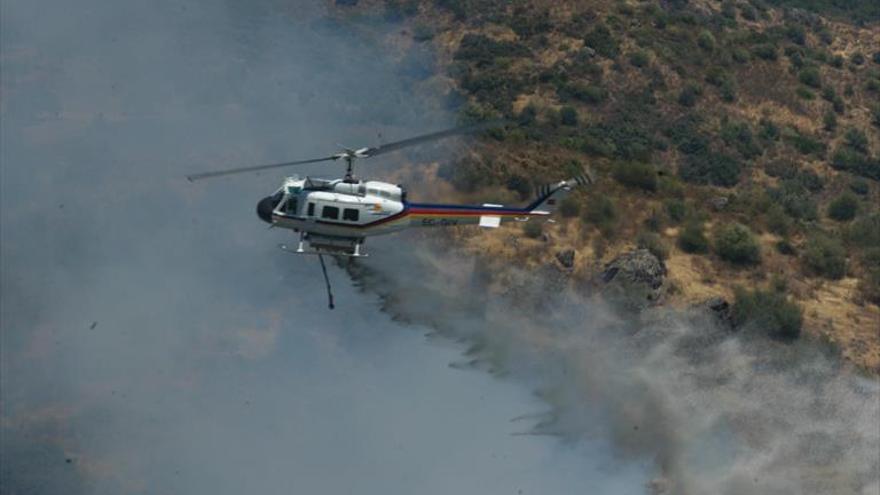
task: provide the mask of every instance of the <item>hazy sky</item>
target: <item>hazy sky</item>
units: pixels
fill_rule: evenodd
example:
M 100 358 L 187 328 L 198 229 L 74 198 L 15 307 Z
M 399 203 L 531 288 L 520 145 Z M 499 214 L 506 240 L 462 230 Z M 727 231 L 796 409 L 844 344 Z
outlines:
M 360 145 L 382 127 L 389 139 L 451 123 L 426 96 L 405 90 L 430 59 L 419 49 L 402 70 L 384 57 L 384 50 L 322 18 L 323 1 L 263 0 L 245 2 L 88 0 L 83 2 L 4 0 L 2 4 L 2 114 L 0 160 L 2 267 L 2 485 L 4 493 L 238 493 L 622 493 L 642 490 L 646 469 L 614 462 L 601 442 L 565 446 L 553 438 L 511 435 L 530 430 L 532 423 L 510 419 L 546 409 L 524 389 L 477 372 L 448 368 L 460 355 L 458 347 L 425 342 L 424 329 L 393 324 L 374 296 L 355 291 L 345 273 L 332 266 L 339 309 L 328 313 L 317 261 L 283 254 L 275 246 L 289 234 L 267 230 L 253 212 L 257 200 L 277 187 L 280 172 L 189 184 L 182 176 L 200 170 L 328 154 L 338 142 Z M 393 29 L 377 21 L 371 29 Z

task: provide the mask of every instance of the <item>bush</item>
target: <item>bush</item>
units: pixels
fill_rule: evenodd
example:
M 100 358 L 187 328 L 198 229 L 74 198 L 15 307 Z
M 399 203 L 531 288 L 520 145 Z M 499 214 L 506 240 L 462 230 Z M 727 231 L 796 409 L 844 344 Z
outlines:
M 649 164 L 637 162 L 618 162 L 614 168 L 613 177 L 619 182 L 624 185 L 652 192 L 657 191 L 657 175 L 653 166 Z
M 565 86 L 561 92 L 563 96 L 568 95 L 578 100 L 592 104 L 597 104 L 601 103 L 607 99 L 608 93 L 603 87 L 594 85 L 579 83 L 574 83 Z
M 746 290 L 738 287 L 735 291 L 735 302 L 732 309 L 732 321 L 735 326 L 740 327 L 750 325 L 765 332 L 773 338 L 788 340 L 798 339 L 801 331 L 803 322 L 803 309 L 797 304 L 789 301 L 783 292 L 778 291 Z
M 706 30 L 702 30 L 698 36 L 697 41 L 699 47 L 705 50 L 710 52 L 714 50 L 716 45 L 716 40 L 710 31 Z
M 646 249 L 653 254 L 660 260 L 662 261 L 667 259 L 669 254 L 669 249 L 658 235 L 650 232 L 641 232 L 637 235 L 636 242 L 637 246 L 640 248 Z
M 880 180 L 880 160 L 872 159 L 867 155 L 847 146 L 841 146 L 834 153 L 831 160 L 831 166 L 836 169 L 850 172 L 874 180 Z
M 846 241 L 851 244 L 863 248 L 867 248 L 880 246 L 880 213 L 872 213 L 871 215 L 863 216 L 854 221 L 845 232 Z
M 714 237 L 714 247 L 716 252 L 722 259 L 738 265 L 748 265 L 760 263 L 760 247 L 750 229 L 744 225 L 737 223 L 730 223 L 719 227 L 715 232 Z
M 664 205 L 667 215 L 673 223 L 680 223 L 687 216 L 687 206 L 683 200 L 673 198 L 665 201 Z
M 533 239 L 539 238 L 542 234 L 542 225 L 539 221 L 534 220 L 523 223 L 523 232 L 526 237 Z
M 612 59 L 616 58 L 619 52 L 619 47 L 618 43 L 609 30 L 604 24 L 600 23 L 594 27 L 595 28 L 585 35 L 584 40 L 584 44 L 596 51 L 596 53 L 604 57 Z
M 766 219 L 767 227 L 772 233 L 782 236 L 787 235 L 791 230 L 793 222 L 791 218 L 786 213 L 784 208 L 777 204 L 775 204 L 768 210 Z
M 678 97 L 678 103 L 683 106 L 688 107 L 692 107 L 695 105 L 698 98 L 702 94 L 700 87 L 694 84 L 686 84 L 682 89 Z
M 854 128 L 849 128 L 844 135 L 846 143 L 849 147 L 859 152 L 864 153 L 868 153 L 868 139 L 864 131 Z
M 684 251 L 688 253 L 704 253 L 708 252 L 709 245 L 708 240 L 704 234 L 703 223 L 698 221 L 689 221 L 682 229 L 679 234 L 678 241 L 678 246 Z
M 568 126 L 578 126 L 578 114 L 575 108 L 571 106 L 563 106 L 560 111 L 560 119 L 562 124 Z
M 469 33 L 463 37 L 454 56 L 455 60 L 464 60 L 473 62 L 479 65 L 490 65 L 496 61 L 496 59 L 503 57 L 521 57 L 529 55 L 530 51 L 523 45 L 516 42 L 506 41 L 498 41 L 483 35 Z
M 797 151 L 804 155 L 813 154 L 819 154 L 824 152 L 826 148 L 825 144 L 819 140 L 795 130 L 795 131 L 785 136 L 787 141 L 793 145 Z
M 866 250 L 862 257 L 862 265 L 864 269 L 859 285 L 859 289 L 866 299 L 876 304 L 880 304 L 880 247 L 877 247 Z
M 517 174 L 513 174 L 507 179 L 506 188 L 509 190 L 517 192 L 521 200 L 528 198 L 532 191 L 532 185 L 528 178 Z
M 761 44 L 763 45 L 758 45 L 753 48 L 753 52 L 755 56 L 764 60 L 773 61 L 777 60 L 778 56 L 778 51 L 775 45 L 768 44 Z
M 870 189 L 868 182 L 863 179 L 855 178 L 851 182 L 849 186 L 851 191 L 859 195 L 864 196 L 869 193 Z
M 565 218 L 572 218 L 577 216 L 580 212 L 580 204 L 574 197 L 568 196 L 560 203 L 559 207 L 559 211 L 561 215 Z
M 808 239 L 803 254 L 803 261 L 806 267 L 812 274 L 835 280 L 844 277 L 846 270 L 846 253 L 843 246 L 840 241 L 823 234 L 817 234 Z
M 863 65 L 865 62 L 865 55 L 860 52 L 856 52 L 851 55 L 850 61 L 854 64 L 854 65 L 859 66 Z
M 837 125 L 837 119 L 836 114 L 833 110 L 829 110 L 824 113 L 823 118 L 823 126 L 826 131 L 832 132 L 836 129 Z
M 800 72 L 798 77 L 800 82 L 808 86 L 815 88 L 819 88 L 822 86 L 820 73 L 817 68 L 813 67 L 809 67 L 804 69 Z
M 859 205 L 857 198 L 852 193 L 844 193 L 833 200 L 829 205 L 827 212 L 829 218 L 838 221 L 849 221 L 855 218 Z
M 597 195 L 589 195 L 582 213 L 582 221 L 592 224 L 601 230 L 606 234 L 613 231 L 617 221 L 617 210 L 612 200 L 608 197 L 596 194 Z
M 632 65 L 638 68 L 643 68 L 649 64 L 650 60 L 648 53 L 642 50 L 631 53 L 629 59 L 629 60 Z
M 741 165 L 736 159 L 724 154 L 710 152 L 687 157 L 685 161 L 679 166 L 679 175 L 684 181 L 699 184 L 710 184 L 723 187 L 732 187 L 738 183 L 741 172 Z

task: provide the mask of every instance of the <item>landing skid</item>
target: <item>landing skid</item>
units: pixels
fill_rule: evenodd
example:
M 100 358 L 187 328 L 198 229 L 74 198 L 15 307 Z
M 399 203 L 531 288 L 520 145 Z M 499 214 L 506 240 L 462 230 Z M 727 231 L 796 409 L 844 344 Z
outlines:
M 305 255 L 327 255 L 348 257 L 355 258 L 359 258 L 368 257 L 370 254 L 362 253 L 357 248 L 353 251 L 342 249 L 333 249 L 319 248 L 311 246 L 306 247 L 298 246 L 297 248 L 293 248 L 285 244 L 278 244 L 280 249 L 290 254 Z

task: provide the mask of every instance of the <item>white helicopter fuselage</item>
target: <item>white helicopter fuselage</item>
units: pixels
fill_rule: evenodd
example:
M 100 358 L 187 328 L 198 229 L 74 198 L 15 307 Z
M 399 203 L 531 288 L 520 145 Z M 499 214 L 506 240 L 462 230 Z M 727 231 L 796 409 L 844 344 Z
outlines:
M 287 228 L 301 233 L 302 237 L 297 252 L 304 252 L 304 240 L 318 252 L 331 250 L 358 257 L 360 245 L 366 237 L 386 234 L 417 226 L 422 227 L 477 225 L 484 227 L 497 227 L 503 222 L 517 220 L 524 221 L 531 217 L 550 215 L 560 197 L 577 184 L 586 183 L 587 178 L 581 177 L 544 187 L 533 203 L 523 208 L 509 207 L 494 204 L 468 205 L 410 203 L 402 186 L 377 181 L 302 179 L 294 176 L 286 178 L 282 185 L 274 194 L 261 200 L 256 208 L 258 216 L 275 227 Z

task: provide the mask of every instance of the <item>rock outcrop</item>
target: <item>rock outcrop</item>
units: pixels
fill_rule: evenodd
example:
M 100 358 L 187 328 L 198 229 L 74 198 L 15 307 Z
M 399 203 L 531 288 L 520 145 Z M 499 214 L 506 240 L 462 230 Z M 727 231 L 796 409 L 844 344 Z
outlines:
M 662 295 L 667 271 L 665 264 L 647 249 L 639 249 L 619 255 L 606 265 L 600 276 L 602 284 L 601 291 L 613 302 L 619 303 L 630 309 L 641 309 L 658 303 Z

